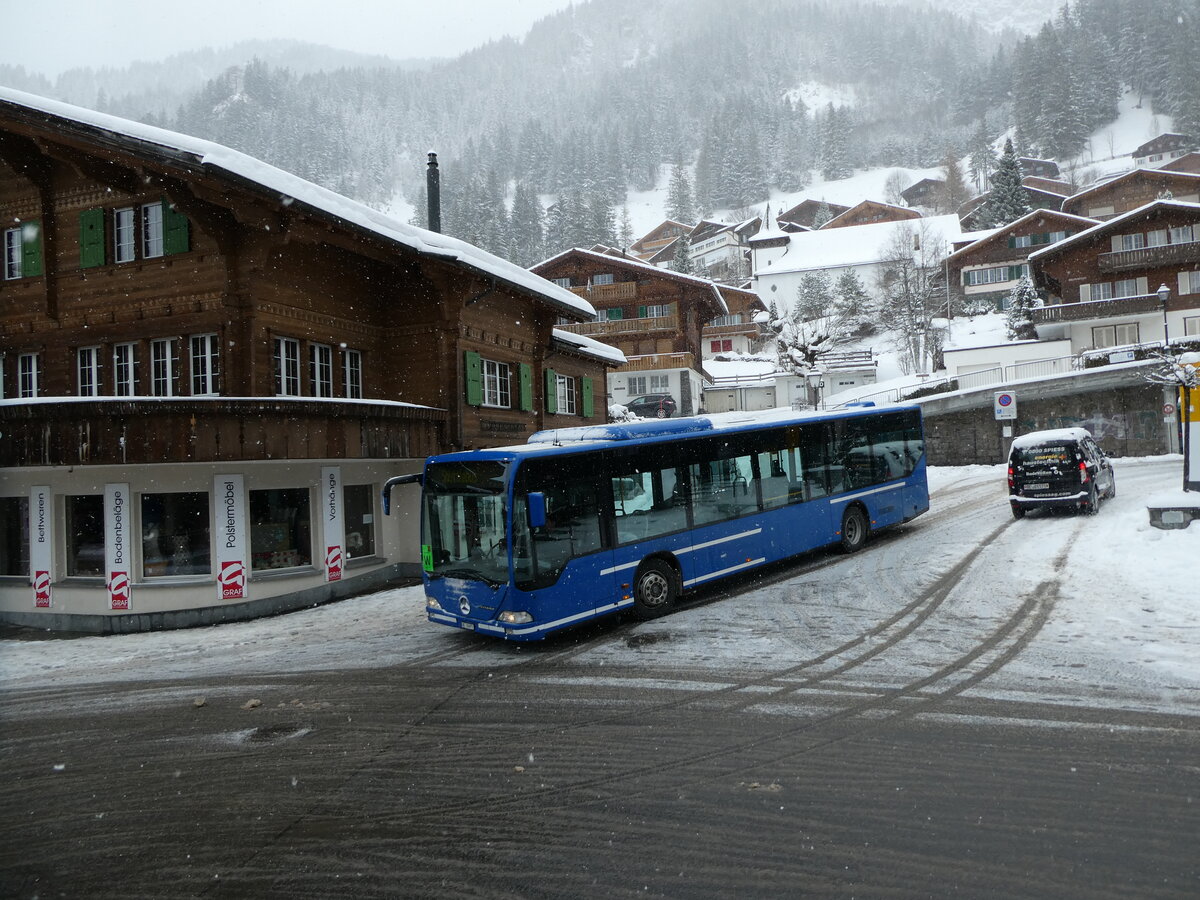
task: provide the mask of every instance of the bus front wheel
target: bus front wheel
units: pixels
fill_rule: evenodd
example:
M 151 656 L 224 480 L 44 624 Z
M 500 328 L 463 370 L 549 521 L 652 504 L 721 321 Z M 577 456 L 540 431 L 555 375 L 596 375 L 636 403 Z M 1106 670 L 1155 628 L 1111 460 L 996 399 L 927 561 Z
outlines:
M 851 553 L 858 551 L 865 545 L 868 534 L 868 523 L 865 515 L 860 508 L 851 506 L 847 509 L 843 516 L 841 534 L 841 545 L 844 552 Z
M 651 619 L 662 615 L 670 610 L 677 598 L 677 580 L 674 570 L 665 561 L 658 559 L 650 559 L 643 562 L 635 579 L 634 588 L 635 612 L 640 619 Z

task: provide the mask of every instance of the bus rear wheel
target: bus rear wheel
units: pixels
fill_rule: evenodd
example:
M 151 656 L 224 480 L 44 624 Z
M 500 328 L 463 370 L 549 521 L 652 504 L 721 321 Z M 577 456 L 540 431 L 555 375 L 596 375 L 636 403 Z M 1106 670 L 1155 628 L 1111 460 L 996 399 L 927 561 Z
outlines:
M 655 618 L 664 614 L 672 608 L 678 596 L 677 577 L 671 566 L 661 559 L 650 559 L 643 562 L 635 578 L 634 587 L 635 613 L 643 620 Z
M 841 534 L 841 545 L 844 552 L 851 553 L 858 551 L 866 544 L 868 533 L 868 523 L 865 515 L 859 507 L 852 506 L 847 509 L 843 516 Z

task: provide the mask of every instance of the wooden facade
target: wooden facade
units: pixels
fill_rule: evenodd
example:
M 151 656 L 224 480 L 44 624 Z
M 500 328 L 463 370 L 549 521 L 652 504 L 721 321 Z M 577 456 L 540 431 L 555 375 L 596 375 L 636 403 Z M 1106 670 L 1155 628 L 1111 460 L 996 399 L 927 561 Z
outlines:
M 784 212 L 779 214 L 776 221 L 781 228 L 786 225 L 792 225 L 810 229 L 818 227 L 816 223 L 816 219 L 823 205 L 832 218 L 848 211 L 850 207 L 838 204 L 810 199 L 806 199 Z
M 921 213 L 916 210 L 871 200 L 864 200 L 855 206 L 839 214 L 821 227 L 828 229 L 917 219 L 922 218 Z
M 1200 201 L 1200 175 L 1156 169 L 1138 169 L 1075 194 L 1062 202 L 1061 211 L 1100 220 L 1108 220 L 1143 206 L 1166 195 L 1174 199 L 1195 202 Z
M 121 397 L 123 413 L 158 418 L 162 397 L 229 397 L 226 403 L 197 402 L 189 417 L 214 417 L 198 429 L 221 435 L 239 415 L 271 420 L 282 407 L 257 403 L 257 398 L 348 399 L 335 413 L 359 418 L 352 430 L 377 428 L 389 435 L 402 420 L 412 440 L 343 439 L 337 443 L 348 455 L 386 447 L 385 455 L 494 445 L 542 428 L 582 423 L 547 411 L 546 371 L 603 384 L 604 359 L 552 340 L 557 318 L 586 319 L 590 311 L 529 284 L 478 268 L 479 250 L 467 261 L 421 250 L 389 232 L 342 216 L 335 197 L 329 209 L 273 190 L 226 169 L 204 164 L 202 156 L 143 137 L 139 125 L 124 135 L 10 100 L 0 100 L 0 219 L 22 223 L 22 235 L 38 247 L 39 265 L 0 282 L 0 333 L 4 397 L 22 398 L 21 367 L 36 362 L 35 397 Z M 464 357 L 473 351 L 509 367 L 529 366 L 532 396 L 529 408 L 469 405 Z M 37 414 L 20 418 L 27 428 L 58 428 L 56 415 L 41 401 L 45 422 Z M 268 443 L 245 442 L 243 459 L 271 458 Z M 125 446 L 126 462 L 156 462 L 155 451 Z M 162 228 L 160 243 L 144 245 L 144 231 Z M 91 415 L 107 416 L 96 404 L 76 408 L 76 414 Z M 290 410 L 275 423 L 285 432 L 296 419 Z M 56 435 L 49 443 L 65 446 L 74 440 Z M 603 421 L 602 407 L 589 420 Z

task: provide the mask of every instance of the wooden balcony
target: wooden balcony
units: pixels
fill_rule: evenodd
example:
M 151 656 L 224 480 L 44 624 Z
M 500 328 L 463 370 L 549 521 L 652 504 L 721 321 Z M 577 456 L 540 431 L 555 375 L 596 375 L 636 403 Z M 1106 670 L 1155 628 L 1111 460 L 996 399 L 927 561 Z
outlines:
M 700 371 L 700 367 L 695 364 L 696 358 L 692 352 L 675 352 L 673 353 L 650 354 L 626 357 L 627 363 L 616 371 L 622 372 L 667 369 L 690 368 Z
M 30 401 L 0 402 L 0 466 L 116 464 L 133 465 L 175 462 L 236 462 L 277 459 L 421 458 L 444 449 L 447 411 L 398 403 L 300 398 L 145 397 L 127 398 L 46 397 Z
M 1034 324 L 1047 324 L 1065 322 L 1074 322 L 1161 312 L 1162 306 L 1157 294 L 1150 294 L 1122 298 L 1058 304 L 1032 310 Z
M 653 317 L 610 320 L 586 323 L 574 323 L 556 326 L 573 333 L 601 338 L 611 336 L 646 333 L 654 331 L 668 331 L 674 333 L 679 331 L 679 321 L 677 316 L 667 316 L 663 317 Z
M 597 302 L 634 300 L 637 296 L 637 282 L 630 281 L 570 288 L 571 291 L 591 301 Z
M 716 338 L 724 336 L 745 335 L 752 337 L 761 334 L 761 329 L 758 323 L 747 322 L 738 324 L 718 325 L 705 325 L 702 330 L 702 337 L 707 338 Z
M 1200 242 L 1194 241 L 1186 243 L 1169 244 L 1123 251 L 1118 251 L 1101 254 L 1098 258 L 1098 266 L 1101 272 L 1118 272 L 1181 265 L 1190 265 L 1200 262 Z

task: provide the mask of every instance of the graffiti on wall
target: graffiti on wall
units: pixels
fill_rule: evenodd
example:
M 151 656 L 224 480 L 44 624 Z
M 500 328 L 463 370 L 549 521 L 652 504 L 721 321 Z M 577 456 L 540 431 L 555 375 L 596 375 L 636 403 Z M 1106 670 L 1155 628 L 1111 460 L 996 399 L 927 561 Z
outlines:
M 1065 415 L 1034 418 L 1020 421 L 1022 432 L 1040 430 L 1079 427 L 1087 429 L 1102 444 L 1106 441 L 1147 441 L 1155 439 L 1157 433 L 1154 413 L 1148 409 L 1131 413 L 1106 414 L 1096 411 L 1088 415 Z

